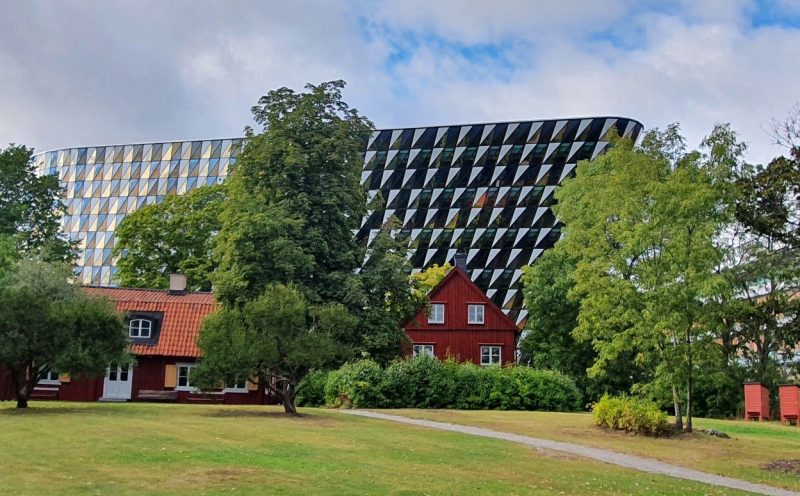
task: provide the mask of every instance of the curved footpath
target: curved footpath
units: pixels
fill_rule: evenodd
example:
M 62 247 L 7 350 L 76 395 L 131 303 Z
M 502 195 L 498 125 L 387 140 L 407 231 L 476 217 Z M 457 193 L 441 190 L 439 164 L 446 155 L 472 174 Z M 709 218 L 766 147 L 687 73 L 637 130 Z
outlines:
M 649 473 L 665 475 L 733 489 L 771 496 L 800 496 L 797 492 L 698 471 L 647 458 L 624 454 L 608 450 L 584 446 L 578 444 L 555 441 L 464 425 L 417 419 L 362 410 L 338 410 L 343 413 L 436 429 L 514 442 L 541 449 L 567 453 Z

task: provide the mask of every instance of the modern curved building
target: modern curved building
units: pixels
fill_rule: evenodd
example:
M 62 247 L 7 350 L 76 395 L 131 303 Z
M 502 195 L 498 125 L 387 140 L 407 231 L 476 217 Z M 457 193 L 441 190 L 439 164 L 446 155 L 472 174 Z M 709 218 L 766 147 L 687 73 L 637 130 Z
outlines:
M 579 160 L 593 158 L 604 151 L 613 132 L 636 141 L 643 127 L 638 121 L 617 116 L 377 130 L 365 145 L 362 181 L 373 199 L 379 192 L 384 202 L 381 208 L 367 213 L 357 237 L 369 245 L 382 225 L 393 218 L 412 243 L 411 263 L 418 269 L 450 261 L 459 250 L 466 254 L 471 279 L 518 323 L 526 318 L 520 287 L 521 270 L 559 239 L 561 226 L 551 210 L 554 189 L 573 172 Z M 111 252 L 115 242 L 114 231 L 124 216 L 143 205 L 158 202 L 167 194 L 182 194 L 194 188 L 223 181 L 236 159 L 242 139 L 210 140 L 72 148 L 39 153 L 34 159 L 40 174 L 57 174 L 64 188 L 67 214 L 62 221 L 64 232 L 78 242 L 82 251 L 77 264 L 82 283 L 97 285 L 114 285 L 115 266 Z

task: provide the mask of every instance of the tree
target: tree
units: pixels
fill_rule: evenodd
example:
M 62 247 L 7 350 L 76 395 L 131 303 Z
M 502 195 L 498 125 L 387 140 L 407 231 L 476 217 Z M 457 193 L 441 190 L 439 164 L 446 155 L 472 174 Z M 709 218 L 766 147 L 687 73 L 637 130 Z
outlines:
M 636 352 L 637 363 L 652 370 L 652 382 L 642 385 L 645 391 L 672 390 L 677 427 L 682 428 L 681 396 L 686 404 L 686 429 L 691 431 L 695 369 L 716 351 L 714 327 L 705 317 L 705 305 L 725 287 L 723 277 L 714 270 L 725 255 L 717 240 L 730 219 L 731 160 L 737 160 L 744 148 L 728 139 L 735 135 L 725 126 L 718 126 L 703 143 L 705 152 L 686 152 L 677 125 L 663 132 L 649 131 L 637 149 L 627 140 L 617 140 L 609 152 L 592 161 L 579 163 L 576 177 L 565 182 L 557 195 L 556 212 L 566 225 L 566 235 L 562 241 L 566 255 L 576 260 L 575 285 L 569 294 L 580 302 L 577 335 L 592 342 L 599 356 L 591 370 L 596 373 L 625 352 Z
M 96 376 L 102 374 L 109 363 L 122 361 L 126 358 L 127 335 L 121 316 L 108 301 L 86 295 L 78 286 L 69 283 L 70 269 L 68 265 L 32 260 L 21 260 L 0 283 L 0 306 L 3 310 L 3 317 L 0 321 L 0 365 L 9 371 L 17 399 L 17 408 L 26 408 L 33 389 L 41 378 L 50 371 L 80 375 Z
M 449 262 L 445 262 L 442 266 L 435 264 L 422 271 L 411 275 L 411 280 L 415 287 L 414 289 L 416 297 L 424 301 L 425 297 L 440 283 L 453 267 Z
M 116 230 L 117 239 L 113 253 L 118 259 L 116 277 L 122 287 L 168 288 L 170 273 L 181 273 L 187 276 L 187 289 L 207 291 L 211 289 L 211 275 L 215 267 L 212 257 L 214 239 L 221 226 L 220 215 L 226 195 L 225 185 L 213 185 L 196 189 L 183 196 L 167 195 L 161 203 L 146 205 L 125 217 Z
M 248 130 L 246 143 L 229 180 L 229 197 L 222 215 L 222 223 L 214 254 L 220 268 L 214 276 L 215 290 L 219 299 L 227 304 L 240 304 L 261 294 L 266 286 L 273 283 L 294 284 L 312 304 L 343 300 L 348 280 L 361 263 L 363 254 L 352 233 L 358 228 L 366 208 L 366 193 L 360 182 L 363 146 L 373 129 L 371 122 L 349 107 L 340 97 L 344 81 L 333 81 L 317 85 L 306 85 L 307 93 L 296 93 L 287 87 L 271 91 L 252 108 L 254 119 L 264 128 L 259 135 Z
M 224 307 L 204 320 L 198 343 L 203 352 L 203 359 L 193 371 L 193 381 L 205 388 L 216 388 L 221 383 L 233 384 L 248 376 L 275 392 L 281 400 L 286 413 L 296 414 L 295 399 L 298 382 L 313 369 L 321 369 L 350 357 L 351 349 L 340 343 L 345 342 L 357 323 L 341 305 L 309 306 L 302 293 L 297 288 L 277 284 L 268 286 L 263 295 L 238 307 Z
M 601 372 L 589 377 L 587 372 L 594 365 L 597 355 L 590 340 L 581 339 L 574 333 L 577 327 L 580 307 L 578 302 L 568 296 L 576 284 L 573 279 L 576 262 L 565 253 L 561 244 L 557 244 L 553 249 L 545 251 L 532 266 L 526 267 L 523 274 L 523 292 L 529 316 L 519 346 L 522 356 L 520 362 L 532 367 L 557 371 L 572 378 L 584 394 L 584 398 L 590 403 L 596 401 L 605 393 L 616 394 L 629 391 L 632 385 L 643 380 L 644 371 L 633 363 L 633 353 L 620 353 L 616 360 L 607 360 Z
M 749 378 L 772 386 L 792 375 L 791 367 L 795 344 L 800 342 L 800 301 L 797 297 L 800 286 L 798 271 L 798 256 L 800 252 L 800 230 L 797 222 L 800 208 L 800 149 L 793 149 L 793 158 L 777 157 L 765 167 L 747 167 L 740 172 L 737 181 L 740 193 L 736 206 L 736 217 L 741 227 L 736 263 L 728 270 L 735 299 L 730 306 L 735 323 L 733 335 L 736 342 L 740 344 L 738 351 L 747 362 Z M 790 358 L 785 365 L 777 362 L 780 355 Z
M 383 365 L 402 354 L 403 349 L 408 343 L 408 339 L 401 325 L 404 321 L 413 316 L 424 303 L 428 293 L 420 294 L 416 285 L 408 278 L 412 268 L 407 259 L 408 247 L 407 240 L 394 238 L 391 234 L 393 223 L 388 223 L 376 236 L 367 253 L 363 264 L 357 276 L 349 279 L 344 304 L 358 320 L 357 332 L 352 346 L 363 355 L 367 355 Z
M 20 145 L 11 145 L 4 149 L 0 149 L 0 236 L 7 236 L 13 239 L 17 253 L 31 255 L 41 254 L 50 260 L 73 260 L 75 253 L 74 246 L 60 235 L 60 219 L 64 212 L 65 206 L 60 200 L 62 192 L 56 176 L 51 175 L 37 176 L 32 160 L 33 150 Z

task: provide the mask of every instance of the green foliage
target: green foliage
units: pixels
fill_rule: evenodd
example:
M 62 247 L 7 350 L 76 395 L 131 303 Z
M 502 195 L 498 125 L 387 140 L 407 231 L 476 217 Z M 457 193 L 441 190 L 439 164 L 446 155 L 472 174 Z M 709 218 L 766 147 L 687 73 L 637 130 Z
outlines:
M 670 429 L 666 414 L 660 410 L 656 404 L 644 399 L 622 396 L 613 397 L 605 395 L 592 408 L 593 419 L 596 425 L 613 430 L 620 430 L 645 435 L 656 436 L 667 433 Z
M 384 365 L 400 355 L 404 346 L 408 344 L 408 338 L 401 326 L 405 320 L 413 316 L 424 302 L 417 298 L 414 288 L 408 277 L 411 267 L 406 256 L 408 249 L 406 240 L 392 238 L 390 233 L 391 224 L 377 234 L 367 254 L 366 259 L 357 275 L 349 278 L 344 303 L 359 321 L 352 346 L 357 350 Z
M 268 92 L 252 110 L 255 119 L 263 128 L 260 134 L 249 133 L 243 150 L 229 179 L 229 197 L 221 214 L 222 224 L 213 255 L 219 267 L 213 278 L 216 296 L 227 305 L 236 304 L 258 297 L 270 283 L 294 284 L 311 304 L 343 301 L 350 279 L 362 261 L 363 253 L 357 245 L 352 232 L 358 228 L 366 208 L 366 193 L 360 182 L 362 163 L 362 145 L 373 129 L 371 122 L 349 107 L 340 97 L 344 81 L 334 81 L 316 85 L 306 85 L 307 93 L 296 93 L 287 87 Z
M 87 296 L 78 286 L 67 283 L 71 272 L 67 265 L 40 261 L 22 260 L 15 265 L 12 270 L 0 283 L 0 306 L 3 310 L 3 317 L 0 321 L 0 367 L 6 368 L 10 373 L 20 407 L 25 407 L 33 388 L 42 376 L 51 370 L 78 375 L 96 376 L 101 375 L 109 363 L 127 360 L 127 335 L 120 313 L 106 300 Z
M 414 291 L 417 298 L 424 301 L 424 299 L 428 294 L 432 290 L 440 283 L 453 267 L 449 262 L 445 262 L 442 266 L 435 264 L 420 272 L 411 275 L 411 280 L 415 287 Z
M 450 360 L 443 362 L 427 356 L 421 356 L 410 359 L 397 359 L 383 369 L 373 360 L 362 360 L 346 364 L 338 370 L 330 373 L 325 389 L 326 404 L 337 407 L 370 408 L 436 408 L 570 411 L 580 408 L 581 396 L 574 382 L 562 374 L 523 367 L 482 367 L 469 363 L 460 363 Z
M 75 255 L 74 245 L 60 235 L 60 219 L 65 210 L 57 177 L 53 175 L 38 176 L 32 162 L 33 150 L 20 145 L 11 145 L 4 149 L 0 149 L 0 237 L 11 237 L 14 241 L 15 249 L 18 254 L 28 256 L 40 255 L 49 260 L 71 261 Z
M 704 150 L 686 153 L 677 125 L 662 132 L 653 129 L 644 137 L 639 148 L 624 140 L 618 140 L 610 151 L 592 161 L 579 163 L 576 177 L 567 181 L 556 194 L 559 203 L 553 208 L 567 226 L 563 240 L 557 246 L 577 264 L 572 279 L 575 285 L 568 293 L 580 306 L 576 336 L 593 344 L 599 356 L 589 372 L 596 375 L 604 373 L 607 365 L 618 360 L 625 353 L 636 353 L 636 363 L 649 369 L 655 383 L 669 386 L 674 394 L 677 420 L 681 419 L 679 392 L 684 390 L 688 419 L 687 428 L 691 429 L 692 391 L 695 367 L 713 352 L 713 339 L 717 323 L 705 319 L 710 303 L 727 291 L 725 278 L 717 271 L 726 254 L 719 241 L 732 216 L 732 174 L 744 149 L 727 126 L 719 126 L 704 142 Z
M 329 371 L 325 370 L 315 370 L 307 374 L 298 384 L 296 399 L 297 406 L 320 407 L 326 405 L 325 396 L 325 387 L 328 379 Z
M 116 277 L 122 287 L 169 288 L 169 274 L 178 272 L 187 275 L 187 290 L 211 290 L 210 278 L 215 266 L 212 260 L 213 239 L 222 225 L 219 218 L 226 195 L 224 184 L 197 188 L 184 195 L 167 195 L 161 203 L 146 205 L 125 217 L 116 230 L 117 241 L 113 252 L 114 256 L 118 256 Z
M 355 321 L 341 305 L 310 307 L 301 292 L 292 286 L 270 285 L 260 297 L 239 307 L 225 307 L 205 319 L 197 342 L 203 351 L 203 359 L 193 371 L 193 379 L 202 388 L 214 388 L 221 382 L 231 384 L 244 377 L 258 376 L 260 383 L 274 390 L 282 400 L 286 413 L 296 413 L 294 402 L 298 384 L 311 370 L 322 369 L 347 358 L 351 350 L 342 344 L 343 336 L 352 331 Z
M 368 358 L 353 362 L 349 362 L 329 374 L 325 388 L 325 400 L 328 405 L 347 408 L 368 407 L 376 407 L 382 405 L 384 401 L 380 394 L 379 387 L 383 371 L 378 363 Z

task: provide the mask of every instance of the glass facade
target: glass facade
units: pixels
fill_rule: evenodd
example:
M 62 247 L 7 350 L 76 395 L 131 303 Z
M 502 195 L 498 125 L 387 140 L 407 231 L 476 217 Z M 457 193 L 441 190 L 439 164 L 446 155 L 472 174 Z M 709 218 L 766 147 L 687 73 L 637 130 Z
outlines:
M 365 145 L 362 184 L 368 189 L 370 199 L 380 194 L 384 206 L 367 213 L 356 236 L 367 246 L 386 222 L 393 218 L 401 235 L 409 236 L 413 249 L 410 259 L 416 270 L 452 260 L 457 250 L 466 254 L 470 278 L 518 323 L 526 318 L 520 290 L 521 267 L 529 264 L 559 239 L 561 226 L 551 211 L 555 187 L 573 172 L 578 160 L 594 158 L 608 146 L 612 128 L 620 135 L 636 140 L 643 126 L 628 118 L 601 117 L 590 118 L 377 130 Z M 115 262 L 111 254 L 115 241 L 114 230 L 125 215 L 146 204 L 157 203 L 167 194 L 183 194 L 196 187 L 224 181 L 240 150 L 241 139 L 215 140 L 123 145 L 64 149 L 37 154 L 34 158 L 39 174 L 57 174 L 64 188 L 67 214 L 62 221 L 64 232 L 79 242 L 78 272 L 82 284 L 114 285 Z

